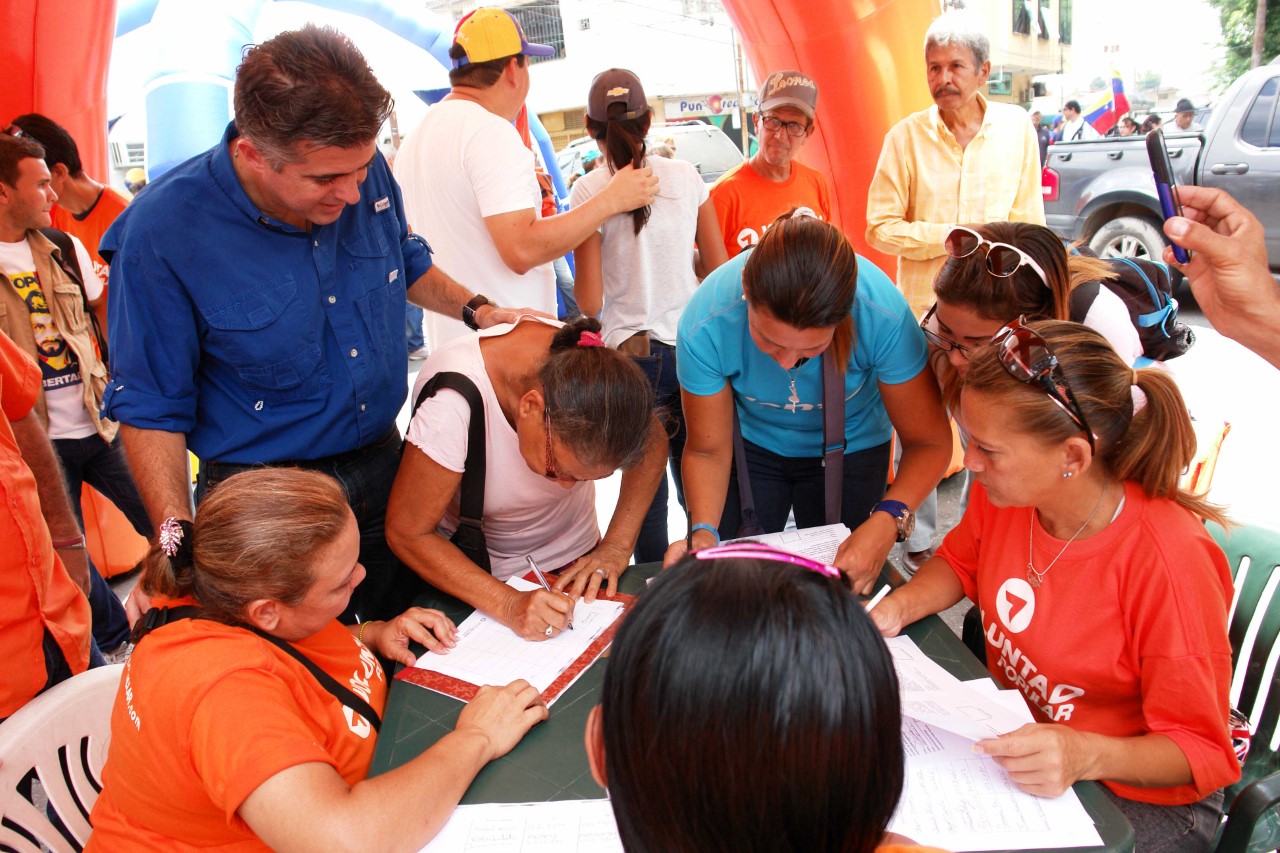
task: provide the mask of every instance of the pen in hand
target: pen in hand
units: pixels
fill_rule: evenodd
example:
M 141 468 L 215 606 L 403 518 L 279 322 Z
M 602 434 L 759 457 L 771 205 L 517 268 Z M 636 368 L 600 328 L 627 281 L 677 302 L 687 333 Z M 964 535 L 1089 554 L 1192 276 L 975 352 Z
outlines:
M 531 555 L 527 555 L 526 560 L 543 588 L 549 592 L 554 592 L 548 582 L 546 577 L 536 563 Z M 573 604 L 571 600 L 571 612 L 567 624 L 568 630 L 573 630 L 574 626 L 571 616 Z M 567 593 L 561 593 L 567 595 Z
M 865 610 L 869 612 L 887 596 L 890 591 L 890 586 L 885 584 L 874 597 L 864 603 Z

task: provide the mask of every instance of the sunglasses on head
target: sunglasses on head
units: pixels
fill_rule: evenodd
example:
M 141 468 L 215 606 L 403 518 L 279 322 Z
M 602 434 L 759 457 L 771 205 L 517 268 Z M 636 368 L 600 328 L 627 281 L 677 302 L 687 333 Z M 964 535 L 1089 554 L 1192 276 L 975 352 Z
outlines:
M 986 268 L 991 275 L 1001 278 L 1011 277 L 1022 266 L 1029 266 L 1048 288 L 1047 275 L 1034 259 L 1018 248 L 1008 244 L 988 241 L 975 231 L 964 226 L 955 226 L 944 240 L 944 248 L 949 256 L 959 259 L 971 256 L 984 245 L 988 247 L 985 256 Z
M 1079 404 L 1068 384 L 1057 357 L 1043 337 L 1026 326 L 1023 318 L 1019 317 L 1002 328 L 991 340 L 1000 363 L 1007 373 L 1025 384 L 1038 388 L 1066 413 L 1087 436 L 1091 449 L 1096 452 L 1096 435 L 1089 427 Z
M 832 578 L 840 579 L 844 576 L 837 568 L 763 543 L 746 541 L 725 544 L 692 552 L 694 557 L 700 560 L 708 560 L 722 558 L 762 559 L 768 561 L 792 564 Z

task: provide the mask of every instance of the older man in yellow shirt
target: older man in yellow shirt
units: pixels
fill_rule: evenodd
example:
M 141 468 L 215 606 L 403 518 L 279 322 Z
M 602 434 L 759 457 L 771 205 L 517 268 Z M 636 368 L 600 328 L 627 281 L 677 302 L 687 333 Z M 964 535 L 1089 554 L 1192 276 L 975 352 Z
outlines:
M 932 281 L 946 258 L 942 241 L 955 224 L 1009 220 L 1044 224 L 1038 141 L 1024 108 L 988 101 L 980 92 L 990 74 L 989 41 L 972 17 L 962 12 L 949 12 L 936 19 L 927 31 L 924 48 L 929 86 L 935 105 L 902 119 L 887 133 L 868 197 L 867 239 L 875 248 L 899 256 L 897 282 L 918 317 L 932 304 Z

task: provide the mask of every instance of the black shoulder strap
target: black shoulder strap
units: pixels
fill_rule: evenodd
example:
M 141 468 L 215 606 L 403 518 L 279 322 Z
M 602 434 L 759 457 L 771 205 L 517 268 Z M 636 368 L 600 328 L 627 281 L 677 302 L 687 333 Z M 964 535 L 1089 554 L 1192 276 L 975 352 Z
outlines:
M 343 705 L 358 713 L 370 723 L 376 731 L 380 731 L 381 718 L 368 702 L 345 685 L 340 683 L 287 641 L 250 626 L 251 631 L 292 657 L 304 666 L 324 689 L 336 698 Z
M 50 227 L 40 229 L 40 233 L 52 242 L 59 251 L 61 268 L 80 288 L 84 312 L 91 325 L 98 344 L 100 358 L 105 363 L 109 362 L 106 336 L 101 328 L 96 315 L 91 308 L 85 287 L 83 273 L 80 266 L 78 254 L 75 250 L 71 235 L 59 229 Z
M 279 648 L 303 665 L 323 688 L 342 704 L 365 718 L 376 730 L 380 730 L 381 718 L 368 702 L 348 687 L 340 683 L 288 642 L 253 627 L 247 627 L 250 631 Z M 138 643 L 151 631 L 164 625 L 188 618 L 195 619 L 205 618 L 200 608 L 190 605 L 174 607 L 153 607 L 140 619 L 133 630 L 133 642 Z
M 841 519 L 843 490 L 843 465 L 846 446 L 845 432 L 844 387 L 838 366 L 828 353 L 822 354 L 823 404 L 823 431 L 824 443 L 823 454 L 825 501 L 825 519 L 827 524 L 839 523 Z
M 468 431 L 468 447 L 460 489 L 459 524 L 451 540 L 468 558 L 487 571 L 492 570 L 483 529 L 483 514 L 487 460 L 486 445 L 485 410 L 482 396 L 473 381 L 461 373 L 445 371 L 436 374 L 424 385 L 414 401 L 413 413 L 417 412 L 422 403 L 443 388 L 451 389 L 463 396 L 470 408 L 471 414 Z
M 1098 296 L 1101 282 L 1093 280 L 1081 284 L 1071 290 L 1069 297 L 1069 317 L 1072 322 L 1083 323 L 1091 306 Z

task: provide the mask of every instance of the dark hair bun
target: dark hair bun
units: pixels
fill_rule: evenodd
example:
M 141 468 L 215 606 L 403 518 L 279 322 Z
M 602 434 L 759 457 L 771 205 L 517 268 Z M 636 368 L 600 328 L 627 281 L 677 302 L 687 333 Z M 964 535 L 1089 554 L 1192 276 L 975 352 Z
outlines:
M 593 317 L 581 316 L 565 324 L 563 328 L 559 329 L 553 339 L 550 348 L 553 353 L 577 347 L 582 333 L 589 332 L 600 333 L 602 329 L 600 321 Z

